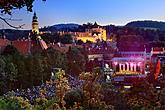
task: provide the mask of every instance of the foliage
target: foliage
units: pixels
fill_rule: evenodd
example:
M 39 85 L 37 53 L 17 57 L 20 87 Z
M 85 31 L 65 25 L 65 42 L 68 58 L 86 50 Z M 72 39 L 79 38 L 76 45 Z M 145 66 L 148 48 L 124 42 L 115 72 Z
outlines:
M 11 14 L 12 10 L 24 8 L 22 7 L 26 7 L 27 11 L 32 11 L 33 3 L 35 0 L 6 0 L 8 1 L 4 0 L 1 0 L 0 3 L 0 7 L 1 13 L 10 14 Z M 45 1 L 47 0 L 43 0 L 41 1 Z
M 82 45 L 84 42 L 82 40 L 78 40 L 77 43 L 78 45 Z
M 72 42 L 72 36 L 70 34 L 66 34 L 62 36 L 61 37 L 60 39 L 61 43 L 66 44 L 71 44 Z
M 68 64 L 68 68 L 67 73 L 71 74 L 73 76 L 79 76 L 79 74 L 83 72 L 85 69 L 85 57 L 82 50 L 78 48 L 73 47 L 72 49 L 71 47 L 67 53 Z
M 72 108 L 76 105 L 79 106 L 80 106 L 80 103 L 82 103 L 83 96 L 82 91 L 77 89 L 78 90 L 72 90 L 66 93 L 64 99 L 66 103 L 66 105 L 65 105 L 67 109 Z
M 127 105 L 128 104 L 130 109 L 133 110 L 145 110 L 144 106 L 145 104 L 144 100 L 140 98 L 135 97 L 131 97 L 129 101 L 128 99 Z
M 1 75 L 0 80 L 0 87 L 2 88 L 4 88 L 0 90 L 1 94 L 4 92 L 6 92 L 11 89 L 11 84 L 16 80 L 18 73 L 16 66 L 12 61 L 11 63 L 11 59 L 8 55 L 6 58 L 2 56 L 0 58 L 0 77 Z
M 17 48 L 15 48 L 15 47 L 11 45 L 7 45 L 3 51 L 4 52 L 0 54 L 5 55 L 14 55 L 12 54 L 17 55 L 19 54 L 19 50 L 18 52 Z
M 42 34 L 41 37 L 46 43 L 56 43 L 60 42 L 60 38 L 61 36 L 57 33 L 50 33 L 52 34 L 45 33 L 47 34 Z
M 97 81 L 99 78 L 99 74 L 97 73 L 84 73 L 80 74 L 80 79 L 86 80 L 85 81 L 83 88 L 83 99 L 82 106 L 83 106 L 85 110 L 97 110 L 95 109 L 100 110 L 112 110 L 115 108 L 111 105 L 107 105 L 103 99 L 103 94 L 101 94 L 101 86 Z
M 155 29 L 153 28 L 161 30 L 165 30 L 164 26 L 165 28 L 165 23 L 164 22 L 152 21 L 147 20 L 145 21 L 134 21 L 127 24 L 125 25 L 129 27 L 134 27 L 139 28 L 137 27 L 142 28 L 148 28 Z
M 61 68 L 65 70 L 67 69 L 67 59 L 66 55 L 60 52 L 53 49 L 49 49 L 47 50 L 46 50 L 41 53 L 37 52 L 37 53 L 26 56 L 23 56 L 16 52 L 2 52 L 5 53 L 1 56 L 0 57 L 0 77 L 0 87 L 5 88 L 0 91 L 1 94 L 6 91 L 17 88 L 26 88 L 31 87 L 36 85 L 40 85 L 43 82 L 50 79 L 51 71 L 52 68 L 57 67 Z
M 30 109 L 31 107 L 31 106 L 28 101 L 29 100 L 26 100 L 21 97 L 2 97 L 4 98 L 0 98 L 0 109 L 7 110 L 21 110 Z
M 54 110 L 55 108 L 59 108 L 60 109 L 59 105 L 57 104 L 55 99 L 51 99 L 47 100 L 46 98 L 37 98 L 34 105 L 33 104 L 32 110 Z
M 144 46 L 144 41 L 142 36 L 136 35 L 122 35 L 124 36 L 120 36 L 120 38 L 118 40 L 118 46 L 121 51 L 123 49 L 129 51 L 143 50 Z M 126 39 L 128 40 L 125 40 Z
M 7 109 L 18 110 L 16 109 L 22 110 L 26 109 L 39 110 L 119 110 L 123 109 L 134 110 L 156 110 L 163 109 L 164 103 L 164 89 L 162 89 L 158 94 L 154 87 L 152 86 L 154 85 L 147 83 L 149 82 L 143 82 L 137 83 L 128 91 L 122 90 L 122 88 L 116 88 L 110 83 L 99 83 L 98 80 L 100 76 L 100 74 L 94 73 L 84 73 L 80 74 L 80 80 L 84 80 L 83 87 L 84 88 L 77 89 L 73 89 L 69 87 L 67 79 L 65 76 L 65 72 L 61 70 L 55 75 L 55 80 L 50 82 L 54 85 L 55 85 L 56 91 L 56 97 L 52 97 L 51 99 L 47 99 L 44 95 L 45 88 L 40 89 L 42 90 L 40 97 L 36 98 L 35 103 L 31 104 L 29 102 L 25 97 L 16 97 L 14 93 L 14 92 L 7 93 L 7 94 L 0 98 L 0 109 L 9 110 Z
M 15 26 L 9 23 L 11 22 L 8 21 L 13 21 L 16 19 L 12 19 L 12 16 L 9 18 L 8 19 L 4 17 L 5 14 L 10 15 L 12 15 L 13 10 L 20 9 L 26 7 L 26 10 L 30 12 L 32 12 L 33 4 L 33 2 L 36 0 L 0 0 L 0 11 L 1 15 L 0 16 L 0 20 L 4 21 L 7 25 L 13 28 L 17 28 L 15 29 L 23 28 L 21 27 L 25 25 L 23 24 L 24 25 Z M 45 1 L 47 0 L 43 0 L 41 1 Z
M 2 90 L 2 93 L 12 89 L 16 89 L 13 87 L 21 88 L 25 88 L 34 86 L 39 85 L 43 82 L 48 81 L 50 78 L 51 69 L 55 66 L 63 69 L 70 70 L 67 74 L 62 70 L 55 74 L 55 80 L 52 82 L 55 88 L 55 95 L 48 99 L 44 93 L 46 91 L 45 87 L 40 90 L 41 95 L 36 99 L 34 105 L 31 105 L 29 101 L 24 97 L 16 97 L 12 95 L 7 97 L 0 98 L 0 107 L 6 109 L 23 109 L 28 108 L 36 110 L 42 110 L 44 109 L 49 110 L 53 109 L 58 110 L 62 110 L 66 109 L 73 110 L 110 110 L 117 109 L 115 110 L 128 109 L 132 110 L 137 109 L 157 109 L 162 107 L 164 103 L 163 91 L 158 94 L 154 87 L 146 81 L 135 83 L 132 88 L 128 91 L 126 91 L 120 88 L 114 87 L 111 83 L 107 84 L 99 81 L 101 74 L 100 68 L 96 67 L 91 73 L 82 72 L 79 76 L 79 72 L 84 71 L 83 66 L 85 59 L 82 50 L 77 48 L 70 48 L 69 53 L 65 54 L 51 48 L 40 53 L 39 52 L 28 56 L 22 56 L 18 53 L 19 54 L 12 54 L 4 55 L 0 57 L 0 84 L 1 88 L 10 88 L 7 90 Z M 70 87 L 67 76 L 71 76 L 69 74 L 72 70 L 78 77 L 81 82 L 83 79 L 82 87 L 78 89 Z M 77 68 L 80 71 L 76 71 Z
M 67 78 L 65 76 L 65 72 L 62 70 L 58 72 L 57 71 L 56 76 L 55 81 L 54 81 L 56 89 L 56 94 L 57 98 L 56 96 L 57 102 L 61 108 L 66 108 L 64 106 L 65 104 L 64 97 L 68 90 L 70 90 L 70 89 Z
M 85 65 L 85 59 L 81 49 L 75 48 L 73 48 L 67 53 L 66 54 L 52 48 L 50 48 L 41 52 L 37 52 L 33 54 L 26 56 L 22 56 L 16 49 L 11 46 L 8 46 L 4 51 L 2 56 L 0 58 L 1 65 L 0 68 L 0 87 L 7 88 L 8 86 L 8 90 L 6 89 L 0 91 L 1 94 L 6 91 L 13 89 L 20 88 L 26 88 L 41 84 L 42 83 L 50 79 L 51 71 L 52 68 L 61 68 L 66 71 L 67 74 L 76 75 L 77 75 L 83 71 L 84 71 Z M 6 51 L 9 50 L 11 51 Z
M 156 90 L 153 86 L 154 85 L 147 83 L 149 82 L 144 81 L 142 82 L 138 83 L 140 84 L 133 85 L 135 86 L 131 89 L 129 94 L 125 94 L 126 96 L 130 96 L 125 99 L 127 99 L 127 103 L 130 109 L 132 110 L 136 110 L 143 109 L 148 110 L 152 109 L 150 110 L 156 109 L 158 108 L 157 101 L 159 100 L 158 98 L 158 94 Z
M 61 35 L 58 33 L 44 33 L 42 34 L 41 35 L 42 39 L 47 43 L 56 43 L 61 42 L 63 44 L 71 44 L 73 40 L 71 34 L 67 34 Z
M 115 86 L 111 83 L 102 83 L 101 86 L 102 87 L 101 92 L 103 95 L 103 100 L 109 105 L 113 105 L 115 110 L 122 110 L 120 109 L 127 110 L 128 108 L 126 102 L 127 102 L 125 97 L 124 96 L 125 93 L 121 93 L 123 92 L 120 90 L 121 89 Z
M 58 68 L 62 68 L 63 70 L 67 70 L 67 64 L 66 66 L 67 62 L 67 58 L 66 54 L 63 53 L 59 51 L 52 48 L 48 48 L 47 50 L 42 52 L 42 54 L 45 58 L 46 62 L 51 66 L 52 69 L 54 67 Z

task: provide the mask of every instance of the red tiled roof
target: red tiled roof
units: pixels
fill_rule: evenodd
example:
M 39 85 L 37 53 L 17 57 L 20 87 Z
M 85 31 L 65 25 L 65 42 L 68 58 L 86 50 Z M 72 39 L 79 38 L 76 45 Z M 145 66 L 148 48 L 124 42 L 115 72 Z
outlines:
M 42 48 L 40 42 L 37 43 L 36 41 L 30 41 L 26 39 L 27 40 L 18 40 L 12 41 L 12 45 L 17 48 L 19 52 L 23 55 L 26 55 L 30 53 L 28 52 L 33 52 L 31 53 L 38 51 L 40 51 Z
M 32 41 L 25 40 L 21 41 L 17 40 L 16 41 L 12 41 L 12 45 L 17 48 L 20 53 L 24 55 L 26 55 L 30 52 L 29 51 L 30 46 L 32 46 L 31 42 Z M 31 45 L 30 45 L 30 44 L 31 44 Z
M 3 51 L 6 46 L 11 44 L 11 42 L 9 40 L 5 39 L 0 39 L 0 53 L 3 52 Z
M 6 47 L 6 46 L 11 44 L 11 42 L 9 40 L 5 39 L 0 39 L 0 47 Z

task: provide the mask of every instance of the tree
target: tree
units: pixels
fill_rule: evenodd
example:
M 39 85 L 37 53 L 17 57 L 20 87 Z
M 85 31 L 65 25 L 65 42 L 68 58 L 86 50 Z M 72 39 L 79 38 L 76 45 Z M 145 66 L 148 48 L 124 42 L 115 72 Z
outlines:
M 138 110 L 142 109 L 149 110 L 156 110 L 158 106 L 157 103 L 157 102 L 159 99 L 157 91 L 153 85 L 154 84 L 151 84 L 144 80 L 145 81 L 142 81 L 137 84 L 133 85 L 133 86 L 130 91 L 130 93 L 126 94 L 127 103 L 130 109 L 131 110 Z
M 15 47 L 11 45 L 7 45 L 2 53 L 2 55 L 6 55 L 4 56 L 9 55 L 13 55 L 18 54 L 16 55 L 20 54 L 18 50 L 17 51 L 17 47 L 16 49 Z
M 65 71 L 61 70 L 60 71 L 56 73 L 56 77 L 54 83 L 55 83 L 57 100 L 58 103 L 61 108 L 66 108 L 64 107 L 65 103 L 64 98 L 65 95 L 70 89 L 67 78 L 65 76 Z
M 60 40 L 62 42 L 60 43 L 67 44 L 71 44 L 73 39 L 72 40 L 72 36 L 70 34 L 66 34 L 62 36 Z
M 136 35 L 122 35 L 124 36 L 120 36 L 120 38 L 118 40 L 118 46 L 119 50 L 127 50 L 131 51 L 142 50 L 144 46 L 144 41 L 142 36 Z M 128 40 L 125 40 L 126 39 Z
M 0 59 L 0 87 L 4 89 L 1 91 L 0 91 L 1 93 L 6 92 L 11 89 L 11 84 L 15 81 L 17 77 L 17 72 L 18 74 L 16 66 L 12 61 L 10 57 L 11 56 L 3 57 L 5 56 L 1 56 Z
M 78 46 L 79 45 L 82 45 L 84 43 L 81 39 L 77 41 Z
M 67 64 L 66 66 L 67 62 L 67 58 L 65 54 L 59 51 L 52 48 L 48 48 L 47 50 L 43 51 L 42 56 L 44 56 L 46 61 L 47 62 L 49 67 L 51 68 L 49 69 L 56 68 L 62 68 L 64 70 L 68 69 L 67 68 Z
M 103 99 L 103 94 L 101 92 L 102 88 L 100 83 L 98 83 L 98 80 L 100 76 L 98 73 L 81 73 L 80 75 L 80 79 L 84 80 L 85 81 L 83 87 L 83 97 L 82 106 L 83 106 L 85 110 L 114 110 L 114 106 L 110 105 L 107 105 Z
M 26 100 L 21 97 L 16 97 L 12 95 L 10 96 L 8 96 L 8 93 L 7 95 L 0 98 L 0 109 L 3 110 L 23 110 L 27 109 L 30 110 L 31 106 L 32 107 L 27 100 Z
M 60 42 L 60 37 L 61 37 L 59 33 L 43 33 L 45 34 L 41 34 L 41 38 L 47 43 L 55 43 Z
M 68 65 L 68 73 L 72 75 L 73 76 L 77 76 L 85 70 L 85 57 L 82 52 L 82 50 L 75 47 L 72 48 L 71 47 L 67 53 Z
M 21 28 L 22 28 L 23 25 L 15 26 L 14 26 L 8 22 L 8 20 L 13 21 L 15 20 L 10 18 L 8 19 L 7 20 L 4 16 L 4 14 L 12 15 L 12 11 L 18 9 L 22 9 L 20 8 L 26 7 L 26 10 L 32 12 L 33 4 L 33 2 L 36 0 L 0 0 L 0 13 L 3 13 L 0 15 L 0 19 L 6 23 L 8 25 L 13 28 L 18 28 L 16 29 Z M 43 0 L 41 1 L 45 1 L 47 0 Z

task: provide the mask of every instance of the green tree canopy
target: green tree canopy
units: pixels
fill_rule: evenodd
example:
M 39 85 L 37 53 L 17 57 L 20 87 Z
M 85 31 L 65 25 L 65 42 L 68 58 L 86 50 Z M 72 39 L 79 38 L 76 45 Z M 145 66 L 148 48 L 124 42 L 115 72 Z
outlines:
M 77 76 L 85 70 L 85 57 L 81 49 L 74 47 L 72 49 L 71 47 L 67 53 L 68 65 L 68 73 L 74 76 Z
M 17 51 L 17 47 L 16 49 L 15 47 L 11 45 L 7 45 L 2 53 L 2 55 L 13 55 L 18 54 L 16 55 L 20 54 L 18 50 Z

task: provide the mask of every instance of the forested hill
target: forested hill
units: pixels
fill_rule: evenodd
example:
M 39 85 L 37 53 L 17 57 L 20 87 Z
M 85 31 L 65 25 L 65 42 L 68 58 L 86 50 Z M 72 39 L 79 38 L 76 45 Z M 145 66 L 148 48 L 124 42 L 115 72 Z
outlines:
M 143 28 L 150 29 L 148 28 L 153 29 L 165 30 L 165 22 L 151 21 L 147 20 L 149 21 L 145 20 L 147 21 L 134 21 L 127 24 L 126 25 L 126 26 L 131 27 Z

